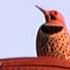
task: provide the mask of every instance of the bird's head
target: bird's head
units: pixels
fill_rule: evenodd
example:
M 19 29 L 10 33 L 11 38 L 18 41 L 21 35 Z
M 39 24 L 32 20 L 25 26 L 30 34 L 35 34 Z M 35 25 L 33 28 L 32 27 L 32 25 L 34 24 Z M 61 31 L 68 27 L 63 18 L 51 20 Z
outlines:
M 46 23 L 41 26 L 42 31 L 49 34 L 53 34 L 57 32 L 60 32 L 65 26 L 65 22 L 62 14 L 59 12 L 55 10 L 51 10 L 47 11 L 43 9 L 36 5 L 37 8 L 44 14 L 46 22 L 44 22 Z
M 44 14 L 46 22 L 46 24 L 51 25 L 60 26 L 64 25 L 65 22 L 62 14 L 56 10 L 49 10 L 47 11 L 43 9 L 36 5 L 37 8 Z

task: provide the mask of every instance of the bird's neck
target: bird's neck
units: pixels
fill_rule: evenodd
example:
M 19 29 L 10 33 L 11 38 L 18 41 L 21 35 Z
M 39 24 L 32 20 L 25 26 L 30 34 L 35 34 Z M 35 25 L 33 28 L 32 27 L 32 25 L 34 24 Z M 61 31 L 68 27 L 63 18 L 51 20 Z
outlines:
M 54 34 L 60 32 L 63 28 L 63 26 L 54 26 L 48 25 L 50 26 L 46 25 L 42 25 L 41 27 L 42 31 L 43 32 L 47 34 Z

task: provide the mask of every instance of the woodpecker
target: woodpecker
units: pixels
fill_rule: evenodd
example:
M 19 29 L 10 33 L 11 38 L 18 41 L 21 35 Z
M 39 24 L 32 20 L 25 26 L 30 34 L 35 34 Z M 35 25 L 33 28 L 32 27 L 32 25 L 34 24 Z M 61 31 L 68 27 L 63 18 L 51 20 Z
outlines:
M 45 18 L 45 20 L 46 20 L 44 24 L 41 25 L 37 33 L 36 41 L 36 45 L 37 55 L 38 57 L 42 56 L 43 58 L 43 56 L 52 57 L 56 57 L 62 59 L 64 59 L 70 61 L 70 38 L 68 30 L 65 24 L 64 17 L 61 13 L 56 10 L 45 10 L 40 7 L 36 5 L 37 8 L 44 14 Z

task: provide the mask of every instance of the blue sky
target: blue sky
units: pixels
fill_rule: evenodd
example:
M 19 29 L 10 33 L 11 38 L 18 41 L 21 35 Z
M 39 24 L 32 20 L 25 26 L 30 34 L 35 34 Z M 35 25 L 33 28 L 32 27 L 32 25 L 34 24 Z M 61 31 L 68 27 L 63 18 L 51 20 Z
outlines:
M 70 2 L 69 0 L 0 0 L 0 58 L 4 58 L 19 57 L 32 57 L 36 56 L 36 48 L 35 43 L 37 31 L 38 29 L 41 25 L 42 24 L 45 22 L 43 14 L 34 6 L 37 5 L 38 5 L 43 8 L 47 10 L 48 9 L 56 9 L 62 12 L 65 18 L 66 24 L 69 30 L 70 30 L 69 28 L 70 24 L 69 25 L 70 21 L 70 10 L 69 6 Z

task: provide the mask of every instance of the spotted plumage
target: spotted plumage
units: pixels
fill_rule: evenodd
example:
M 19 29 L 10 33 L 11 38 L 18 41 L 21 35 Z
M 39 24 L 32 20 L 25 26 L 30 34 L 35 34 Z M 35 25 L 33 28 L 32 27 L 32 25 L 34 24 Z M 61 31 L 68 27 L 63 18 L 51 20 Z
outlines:
M 37 54 L 39 56 L 57 57 L 63 59 L 70 60 L 70 38 L 68 37 L 70 37 L 67 29 L 65 24 L 63 16 L 58 12 L 54 10 L 46 11 L 41 8 L 37 6 L 36 7 L 38 8 L 43 12 L 46 20 L 46 22 L 42 25 L 40 27 L 37 34 L 36 44 Z

